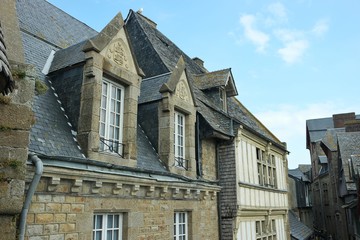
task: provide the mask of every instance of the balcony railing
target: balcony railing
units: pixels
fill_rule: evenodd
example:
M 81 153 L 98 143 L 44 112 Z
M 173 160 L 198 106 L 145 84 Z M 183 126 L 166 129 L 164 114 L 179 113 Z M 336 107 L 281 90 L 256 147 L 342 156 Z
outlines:
M 185 168 L 183 169 L 188 170 L 188 162 L 190 161 L 181 157 L 175 157 L 175 165 L 176 167 Z
M 108 152 L 115 153 L 122 157 L 123 157 L 124 146 L 126 146 L 118 141 L 102 138 L 100 138 L 100 151 L 103 152 Z

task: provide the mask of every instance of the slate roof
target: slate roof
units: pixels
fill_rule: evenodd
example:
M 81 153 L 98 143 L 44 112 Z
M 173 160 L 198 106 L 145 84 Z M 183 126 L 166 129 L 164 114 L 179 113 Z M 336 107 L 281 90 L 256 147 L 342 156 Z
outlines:
M 342 161 L 342 166 L 344 170 L 344 174 L 347 187 L 348 190 L 356 190 L 356 186 L 355 185 L 350 178 L 349 171 L 349 161 L 353 155 L 360 155 L 360 132 L 343 132 L 338 134 L 339 156 L 341 157 Z
M 300 221 L 299 222 L 298 218 L 295 213 L 291 210 L 289 210 L 288 214 L 289 218 L 290 230 L 291 237 L 298 240 L 303 240 L 310 239 L 311 235 L 313 234 L 313 230 Z
M 162 163 L 154 148 L 152 147 L 151 143 L 142 129 L 140 125 L 138 125 L 137 132 L 137 146 L 138 148 L 137 167 L 141 169 L 154 170 L 154 171 L 167 172 L 165 165 Z
M 230 73 L 230 69 L 222 69 L 224 70 L 220 70 L 212 72 L 196 75 L 194 77 L 195 83 L 199 89 L 203 90 L 206 89 L 223 86 L 225 85 L 228 79 L 228 77 Z
M 234 96 L 238 95 L 235 83 L 233 81 L 231 70 L 230 68 L 226 69 L 216 71 L 195 75 L 194 76 L 194 82 L 197 87 L 202 90 L 204 90 L 219 87 L 224 87 L 226 86 L 227 95 L 230 96 Z
M 18 15 L 20 22 L 20 29 L 26 33 L 33 34 L 38 38 L 55 48 L 60 49 L 68 47 L 78 43 L 97 34 L 97 32 L 93 29 L 48 2 L 43 0 L 27 0 L 25 1 L 16 1 Z
M 311 142 L 315 142 L 320 140 L 324 137 L 327 130 L 328 129 L 330 128 L 334 128 L 334 125 L 332 117 L 328 118 L 311 119 L 306 121 L 306 126 L 309 133 L 310 141 Z
M 288 175 L 289 175 L 302 181 L 310 182 L 309 178 L 298 168 L 294 169 L 289 169 L 288 171 Z
M 153 77 L 147 78 L 142 80 L 140 93 L 139 100 L 139 104 L 155 101 L 159 100 L 163 97 L 159 91 L 160 87 L 169 80 L 171 73 L 169 72 L 164 74 Z
M 337 151 L 337 133 L 340 132 L 344 132 L 345 130 L 345 128 L 334 128 L 332 129 L 328 129 L 325 134 L 325 135 L 322 139 L 322 143 L 331 151 Z
M 233 131 L 231 131 L 231 118 L 235 119 L 235 121 L 247 128 L 255 133 L 260 135 L 277 144 L 285 150 L 285 146 L 234 97 L 228 98 L 228 113 L 226 113 L 212 102 L 209 99 L 199 88 L 206 87 L 204 82 L 198 79 L 196 81 L 196 76 L 200 76 L 208 72 L 205 68 L 200 66 L 160 32 L 155 26 L 156 25 L 141 14 L 131 11 L 125 21 L 134 52 L 137 57 L 139 65 L 142 69 L 147 77 L 157 76 L 166 73 L 171 72 L 181 55 L 184 59 L 186 68 L 189 74 L 188 79 L 195 97 L 195 102 L 198 107 L 198 111 L 216 131 L 223 133 L 229 136 L 233 136 Z M 214 72 L 214 78 L 217 74 L 223 77 L 228 70 L 222 70 L 218 72 Z M 200 83 L 200 87 L 196 85 L 196 82 Z M 213 83 L 216 85 L 220 83 Z
M 72 66 L 81 62 L 85 62 L 85 54 L 82 50 L 87 41 L 88 40 L 85 40 L 81 42 L 71 46 L 65 49 L 58 50 L 55 54 L 49 70 L 49 72 L 53 72 L 64 68 Z
M 96 31 L 67 14 L 46 1 L 40 0 L 31 0 L 27 1 L 17 1 L 17 9 L 20 27 L 22 33 L 25 58 L 26 63 L 35 66 L 37 78 L 45 83 L 49 88 L 45 94 L 36 96 L 34 98 L 33 110 L 35 114 L 36 121 L 30 132 L 30 139 L 29 150 L 42 154 L 75 157 L 83 157 L 75 138 L 75 131 L 69 123 L 64 109 L 61 104 L 54 89 L 41 72 L 52 50 L 57 50 L 62 47 L 66 47 L 72 45 L 95 35 Z

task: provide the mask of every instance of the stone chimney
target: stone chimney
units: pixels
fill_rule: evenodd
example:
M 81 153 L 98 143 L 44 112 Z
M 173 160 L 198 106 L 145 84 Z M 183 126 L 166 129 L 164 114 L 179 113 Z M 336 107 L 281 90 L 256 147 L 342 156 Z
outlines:
M 345 131 L 348 132 L 360 132 L 360 119 L 354 119 L 356 120 L 351 120 L 345 121 Z
M 353 112 L 350 113 L 334 114 L 333 117 L 334 128 L 340 128 L 345 127 L 345 121 L 348 121 L 355 120 L 355 113 Z
M 204 61 L 201 59 L 197 57 L 194 57 L 192 60 L 198 65 L 201 67 L 204 67 Z

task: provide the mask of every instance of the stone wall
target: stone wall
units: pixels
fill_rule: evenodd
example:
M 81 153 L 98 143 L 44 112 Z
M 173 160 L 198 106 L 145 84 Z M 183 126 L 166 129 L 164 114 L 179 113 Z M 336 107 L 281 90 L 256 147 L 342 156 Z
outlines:
M 201 142 L 202 146 L 201 151 L 201 158 L 202 170 L 203 178 L 209 180 L 217 180 L 217 175 L 216 150 L 216 141 L 213 139 L 202 139 Z
M 21 212 L 24 200 L 26 161 L 28 157 L 29 131 L 35 120 L 30 106 L 33 97 L 35 81 L 33 69 L 29 67 L 19 64 L 16 65 L 12 64 L 12 71 L 15 83 L 15 87 L 14 92 L 6 96 L 0 96 L 0 187 L 0 230 L 2 239 L 15 239 L 16 233 L 16 221 Z
M 28 215 L 25 239 L 30 240 L 79 240 L 92 239 L 93 217 L 94 213 L 123 213 L 124 234 L 125 239 L 146 239 L 167 240 L 173 238 L 174 211 L 186 211 L 189 215 L 188 223 L 190 239 L 219 239 L 218 233 L 216 193 L 206 191 L 203 186 L 201 191 L 187 185 L 192 189 L 182 189 L 170 183 L 166 184 L 157 183 L 151 187 L 151 182 L 136 183 L 122 179 L 118 184 L 109 182 L 110 180 L 94 182 L 88 178 L 81 180 L 59 177 L 48 177 L 44 176 L 41 180 L 32 201 Z M 52 167 L 51 172 L 56 170 Z

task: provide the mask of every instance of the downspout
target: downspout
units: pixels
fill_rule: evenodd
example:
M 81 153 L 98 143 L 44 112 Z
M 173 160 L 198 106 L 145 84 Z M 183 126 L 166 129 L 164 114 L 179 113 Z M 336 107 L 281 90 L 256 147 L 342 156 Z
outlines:
M 43 172 L 43 164 L 41 160 L 38 156 L 33 153 L 29 154 L 30 159 L 35 166 L 35 173 L 29 187 L 28 192 L 27 192 L 25 201 L 21 214 L 19 228 L 20 233 L 19 234 L 19 240 L 24 240 L 25 231 L 26 225 L 26 221 L 28 212 L 32 198 L 35 192 L 40 179 Z
M 202 178 L 202 171 L 201 154 L 201 150 L 200 133 L 200 129 L 199 125 L 200 125 L 199 115 L 197 113 L 196 118 L 196 127 L 195 131 L 196 137 L 195 142 L 196 140 L 196 155 L 197 173 L 197 178 Z
M 218 220 L 219 236 L 219 240 L 223 239 L 222 238 L 222 221 L 221 204 L 221 191 L 222 193 L 221 189 L 217 195 L 217 206 L 218 216 L 219 222 Z M 217 172 L 217 178 L 219 182 L 220 186 L 221 185 L 220 176 L 220 168 L 219 153 L 218 155 L 219 149 L 219 143 L 217 140 L 216 147 L 216 151 L 215 152 L 216 156 Z

